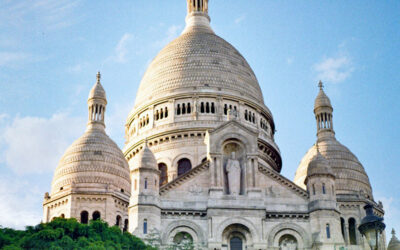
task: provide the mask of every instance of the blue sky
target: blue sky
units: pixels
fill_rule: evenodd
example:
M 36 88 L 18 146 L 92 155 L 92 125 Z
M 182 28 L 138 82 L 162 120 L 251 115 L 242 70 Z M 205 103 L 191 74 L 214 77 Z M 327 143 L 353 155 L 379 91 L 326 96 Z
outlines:
M 102 82 L 107 92 L 109 103 L 106 116 L 107 132 L 122 148 L 124 141 L 124 121 L 133 104 L 140 80 L 147 66 L 162 47 L 180 34 L 184 27 L 186 4 L 184 0 L 122 1 L 44 0 L 30 1 L 0 0 L 0 201 L 0 225 L 20 228 L 27 224 L 37 224 L 42 216 L 41 204 L 44 192 L 49 191 L 53 172 L 62 153 L 84 131 L 87 117 L 86 98 L 99 69 L 102 74 Z M 319 79 L 323 80 L 334 107 L 334 126 L 338 140 L 351 149 L 363 164 L 370 178 L 376 200 L 383 201 L 387 213 L 385 219 L 389 228 L 396 227 L 400 230 L 400 170 L 399 166 L 400 80 L 400 36 L 400 1 L 270 1 L 262 0 L 238 1 L 213 0 L 209 3 L 213 29 L 242 53 L 254 70 L 262 87 L 265 103 L 273 113 L 277 129 L 276 140 L 281 150 L 283 159 L 283 174 L 291 180 L 302 157 L 315 141 L 316 130 L 313 113 L 313 101 L 318 92 L 317 83 Z

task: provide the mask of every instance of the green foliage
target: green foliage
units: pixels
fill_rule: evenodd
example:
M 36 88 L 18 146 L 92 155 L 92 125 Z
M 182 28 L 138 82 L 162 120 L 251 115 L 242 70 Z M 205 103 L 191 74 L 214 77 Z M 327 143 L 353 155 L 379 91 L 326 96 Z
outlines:
M 108 224 L 100 220 L 91 221 L 89 225 L 81 224 L 74 219 L 69 219 L 57 218 L 49 223 L 42 223 L 35 226 L 29 226 L 24 230 L 17 230 L 6 228 L 0 228 L 0 249 L 12 250 L 29 249 L 73 250 L 78 249 L 106 250 L 118 249 L 153 250 L 154 248 L 145 244 L 142 240 L 127 232 L 121 232 L 120 228 L 114 226 L 109 228 Z

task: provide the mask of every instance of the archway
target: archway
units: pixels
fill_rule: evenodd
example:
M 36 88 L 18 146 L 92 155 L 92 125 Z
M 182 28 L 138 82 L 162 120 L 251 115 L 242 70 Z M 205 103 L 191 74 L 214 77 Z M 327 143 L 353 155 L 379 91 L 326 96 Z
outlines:
M 279 240 L 279 250 L 297 250 L 298 248 L 298 244 L 297 240 L 293 235 L 287 234 L 285 235 L 283 235 Z
M 178 160 L 178 176 L 180 176 L 191 170 L 192 166 L 190 160 L 186 158 L 185 158 Z
M 166 184 L 168 181 L 168 169 L 166 164 L 164 163 L 159 163 L 158 166 L 159 172 L 160 170 L 160 175 L 159 184 L 160 186 Z
M 93 220 L 97 220 L 101 218 L 100 212 L 98 211 L 94 211 L 96 212 L 93 212 L 92 218 Z
M 88 219 L 89 215 L 87 211 L 82 211 L 80 215 L 80 221 L 82 224 L 86 224 L 88 223 Z
M 237 224 L 232 224 L 226 227 L 223 232 L 222 235 L 222 244 L 226 246 L 230 250 L 241 250 L 246 249 L 250 246 L 251 246 L 253 242 L 253 238 L 248 227 L 242 224 L 236 223 Z

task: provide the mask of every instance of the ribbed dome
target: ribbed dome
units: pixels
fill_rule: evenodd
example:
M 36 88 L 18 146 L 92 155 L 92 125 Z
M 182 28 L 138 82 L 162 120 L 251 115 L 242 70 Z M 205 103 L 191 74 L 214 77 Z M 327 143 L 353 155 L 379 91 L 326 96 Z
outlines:
M 332 107 L 331 104 L 329 97 L 325 94 L 325 92 L 321 89 L 315 100 L 314 107 L 314 109 L 317 109 L 319 107 Z
M 186 28 L 184 33 L 165 47 L 156 57 L 149 66 L 142 80 L 136 97 L 135 108 L 144 105 L 153 100 L 183 93 L 203 93 L 210 92 L 214 93 L 219 92 L 242 97 L 257 103 L 264 104 L 260 87 L 254 73 L 245 59 L 234 47 L 205 26 L 200 26 L 197 28 Z
M 359 193 L 361 190 L 372 198 L 372 191 L 369 179 L 363 167 L 355 155 L 346 147 L 341 144 L 333 137 L 318 141 L 319 150 L 322 156 L 327 160 L 335 175 L 336 179 L 336 189 L 338 194 Z M 307 175 L 308 167 L 312 159 L 318 153 L 315 144 L 308 151 L 301 161 L 296 172 L 294 182 L 305 189 L 304 181 Z
M 97 188 L 113 188 L 108 184 L 111 184 L 118 190 L 122 189 L 129 194 L 130 190 L 130 184 L 129 167 L 120 149 L 105 133 L 103 129 L 89 129 L 66 150 L 57 167 L 52 183 L 51 193 L 53 194 L 59 191 L 63 187 L 73 184 L 80 185 L 84 185 Z
M 395 234 L 395 230 L 393 228 L 392 230 L 392 237 L 389 243 L 387 250 L 400 250 L 400 241 L 398 239 Z
M 310 177 L 314 175 L 330 175 L 334 176 L 334 174 L 327 160 L 323 157 L 319 151 L 317 151 L 317 152 L 311 160 L 308 166 L 307 177 Z
M 148 147 L 146 144 L 143 149 L 138 154 L 136 158 L 137 162 L 136 162 L 135 166 L 140 166 L 140 168 L 154 169 L 158 170 L 157 163 L 156 159 L 153 153 Z
M 97 98 L 106 100 L 106 95 L 105 91 L 100 82 L 100 74 L 98 71 L 97 77 L 97 81 L 95 85 L 92 88 L 89 94 L 88 99 L 89 100 L 93 98 Z

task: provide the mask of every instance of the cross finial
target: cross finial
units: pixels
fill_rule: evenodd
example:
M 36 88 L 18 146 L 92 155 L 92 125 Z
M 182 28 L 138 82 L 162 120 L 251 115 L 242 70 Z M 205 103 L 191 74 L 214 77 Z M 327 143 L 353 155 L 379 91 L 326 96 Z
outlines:
M 98 71 L 96 76 L 97 80 L 97 83 L 100 83 L 101 76 L 100 71 Z
M 323 90 L 324 86 L 321 80 L 320 80 L 318 84 L 318 87 L 321 89 L 319 90 Z

